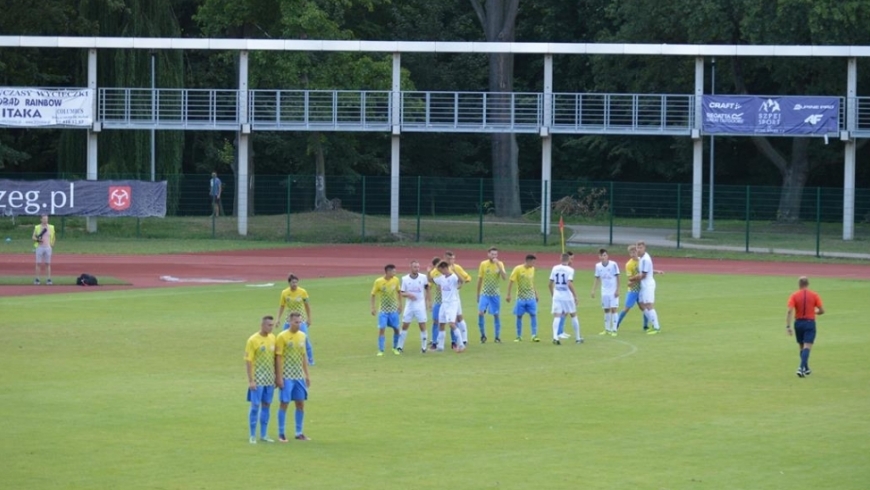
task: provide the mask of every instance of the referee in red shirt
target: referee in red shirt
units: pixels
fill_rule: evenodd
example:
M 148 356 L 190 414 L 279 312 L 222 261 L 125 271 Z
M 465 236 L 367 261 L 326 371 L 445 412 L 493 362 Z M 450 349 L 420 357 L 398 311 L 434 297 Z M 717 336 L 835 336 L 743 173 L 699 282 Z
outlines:
M 817 293 L 809 289 L 809 279 L 803 275 L 799 280 L 799 289 L 788 298 L 787 328 L 787 335 L 792 336 L 792 323 L 794 319 L 794 334 L 800 349 L 800 355 L 801 363 L 795 375 L 802 378 L 810 375 L 812 371 L 807 364 L 816 334 L 816 326 L 815 317 L 825 313 L 821 298 Z

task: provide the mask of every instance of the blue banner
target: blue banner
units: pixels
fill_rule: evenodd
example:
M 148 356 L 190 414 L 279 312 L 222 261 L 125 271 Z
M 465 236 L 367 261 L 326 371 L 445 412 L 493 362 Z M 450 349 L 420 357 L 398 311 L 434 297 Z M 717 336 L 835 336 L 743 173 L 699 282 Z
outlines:
M 768 97 L 723 95 L 704 95 L 703 99 L 703 132 L 709 134 L 721 134 L 763 136 L 780 135 L 784 136 L 801 135 L 816 135 L 835 134 L 839 132 L 839 117 L 840 99 L 836 97 L 816 97 L 794 96 Z
M 149 182 L 129 180 L 107 181 L 72 181 L 60 180 L 26 181 L 0 180 L 0 215 L 14 216 L 19 215 L 96 216 L 118 217 L 122 216 L 145 217 L 166 217 L 166 182 Z

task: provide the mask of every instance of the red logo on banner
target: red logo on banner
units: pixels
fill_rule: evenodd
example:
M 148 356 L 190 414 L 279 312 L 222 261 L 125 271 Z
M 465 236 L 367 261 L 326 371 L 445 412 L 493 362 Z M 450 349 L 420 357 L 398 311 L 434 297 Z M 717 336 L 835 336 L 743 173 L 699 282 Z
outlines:
M 131 186 L 110 186 L 108 190 L 109 194 L 109 207 L 116 211 L 122 211 L 128 209 L 131 204 Z

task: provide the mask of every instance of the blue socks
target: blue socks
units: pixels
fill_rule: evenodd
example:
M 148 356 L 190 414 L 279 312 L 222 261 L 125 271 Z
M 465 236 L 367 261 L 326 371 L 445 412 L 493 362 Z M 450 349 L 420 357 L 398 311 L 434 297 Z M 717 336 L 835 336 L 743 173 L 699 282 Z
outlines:
M 485 336 L 485 316 L 479 314 L 478 319 L 478 325 L 481 337 Z
M 381 353 L 385 350 L 385 338 L 383 335 L 379 335 L 378 338 L 378 348 Z
M 802 349 L 800 352 L 801 366 L 800 364 L 801 369 L 805 369 L 804 370 L 808 369 L 808 361 L 810 354 L 810 350 L 808 349 Z
M 621 324 L 627 313 L 627 310 L 624 310 L 619 313 L 617 321 L 617 330 Z
M 249 415 L 249 419 L 250 437 L 255 437 L 256 431 L 256 427 L 258 416 L 259 408 L 259 404 L 252 403 L 250 408 Z
M 522 337 L 522 316 L 517 316 L 516 319 L 516 329 L 517 337 Z
M 497 316 L 494 316 L 494 320 L 495 338 L 500 338 L 501 327 L 500 316 L 495 315 Z
M 286 425 L 286 410 L 279 409 L 278 414 L 278 431 L 279 435 L 286 435 L 285 429 Z
M 295 413 L 295 425 L 296 435 L 299 435 L 303 433 L 303 427 L 304 411 L 296 408 Z
M 533 337 L 537 336 L 538 331 L 537 316 L 535 315 L 530 315 L 531 333 Z
M 397 329 L 393 329 L 393 349 L 395 349 L 398 347 L 399 335 L 399 330 Z
M 259 416 L 260 424 L 260 434 L 261 438 L 265 438 L 267 433 L 267 428 L 269 423 L 270 417 L 270 407 L 266 406 L 262 406 L 260 410 L 260 418 Z
M 564 334 L 565 316 L 561 316 L 559 321 L 558 330 L 558 335 L 560 335 Z

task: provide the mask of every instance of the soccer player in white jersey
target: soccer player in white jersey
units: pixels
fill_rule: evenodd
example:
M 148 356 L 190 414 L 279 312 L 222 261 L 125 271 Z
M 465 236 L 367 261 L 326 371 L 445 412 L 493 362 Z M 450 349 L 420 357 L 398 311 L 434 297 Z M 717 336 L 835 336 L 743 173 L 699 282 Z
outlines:
M 436 342 L 436 350 L 440 352 L 444 350 L 445 337 L 445 325 L 449 325 L 451 331 L 456 331 L 458 339 L 454 348 L 458 354 L 465 350 L 465 345 L 459 340 L 464 337 L 463 332 L 458 331 L 457 322 L 457 317 L 459 316 L 460 306 L 459 291 L 464 281 L 460 276 L 452 271 L 451 271 L 449 262 L 443 261 L 438 264 L 437 271 L 441 274 L 432 279 L 440 289 L 442 297 L 442 302 L 439 313 L 439 327 L 438 336 Z
M 402 354 L 410 322 L 416 320 L 419 326 L 421 342 L 421 352 L 426 353 L 428 347 L 426 326 L 428 306 L 430 302 L 429 283 L 428 277 L 419 273 L 420 265 L 416 259 L 410 262 L 411 273 L 401 278 L 400 295 L 406 299 L 403 315 L 401 331 L 398 342 L 397 351 Z
M 604 330 L 598 335 L 604 335 L 609 334 L 612 336 L 617 336 L 617 322 L 618 316 L 617 312 L 619 305 L 619 268 L 616 262 L 609 261 L 608 252 L 603 248 L 599 250 L 600 262 L 595 265 L 595 278 L 591 292 L 591 297 L 595 299 L 595 290 L 600 284 L 601 302 L 604 313 Z
M 577 302 L 575 289 L 573 284 L 574 270 L 571 266 L 572 256 L 564 252 L 561 256 L 561 264 L 553 267 L 549 280 L 549 287 L 552 297 L 552 312 L 554 316 L 553 325 L 553 344 L 561 345 L 558 331 L 560 322 L 565 315 L 570 315 L 576 338 L 575 343 L 583 343 L 580 331 L 580 325 L 576 313 L 576 306 Z
M 645 242 L 639 241 L 636 245 L 639 258 L 639 273 L 633 278 L 640 282 L 639 304 L 653 328 L 647 332 L 648 336 L 656 334 L 661 330 L 655 309 L 655 295 L 656 283 L 654 277 L 654 271 L 652 258 L 646 251 Z

